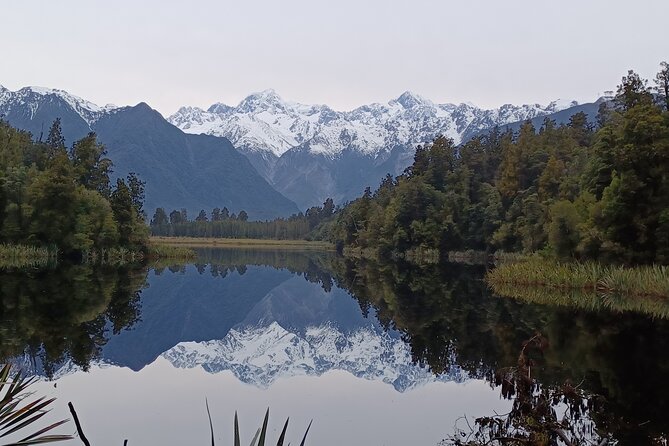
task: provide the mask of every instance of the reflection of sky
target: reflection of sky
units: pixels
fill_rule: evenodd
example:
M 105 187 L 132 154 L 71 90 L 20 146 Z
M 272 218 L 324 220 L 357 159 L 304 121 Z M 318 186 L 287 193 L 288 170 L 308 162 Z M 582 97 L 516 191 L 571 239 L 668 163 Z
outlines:
M 344 291 L 335 287 L 331 292 L 325 292 L 319 284 L 309 282 L 302 277 L 285 270 L 278 270 L 270 267 L 248 266 L 245 273 L 230 272 L 226 277 L 211 277 L 208 266 L 204 274 L 199 274 L 193 265 L 187 265 L 184 273 L 173 273 L 168 270 L 163 271 L 161 275 L 149 274 L 149 287 L 142 291 L 141 308 L 141 320 L 132 329 L 112 337 L 104 348 L 102 356 L 105 361 L 139 370 L 163 353 L 181 342 L 219 340 L 225 338 L 231 328 L 242 326 L 268 325 L 274 321 L 290 331 L 303 332 L 308 327 L 330 323 L 342 330 L 347 331 L 378 324 L 372 314 L 369 319 L 364 318 L 357 302 Z
M 149 287 L 142 292 L 141 319 L 132 329 L 111 338 L 103 350 L 100 362 L 87 373 L 65 369 L 57 374 L 57 388 L 51 383 L 38 383 L 45 393 L 58 397 L 58 408 L 53 416 L 67 417 L 66 402 L 73 401 L 82 419 L 85 432 L 95 446 L 120 445 L 126 437 L 131 445 L 173 445 L 208 444 L 209 431 L 204 400 L 209 400 L 219 444 L 230 444 L 234 411 L 239 410 L 242 433 L 248 442 L 261 421 L 267 405 L 272 409 L 270 440 L 275 441 L 287 416 L 291 417 L 289 440 L 297 445 L 310 419 L 314 419 L 309 445 L 396 445 L 435 444 L 453 430 L 455 420 L 465 414 L 475 417 L 505 411 L 510 405 L 483 381 L 448 382 L 464 376 L 457 372 L 437 378 L 411 362 L 409 347 L 396 332 L 385 333 L 372 312 L 364 318 L 357 302 L 345 291 L 334 286 L 331 293 L 293 273 L 268 267 L 249 266 L 243 275 L 233 271 L 225 277 L 212 277 L 208 269 L 201 276 L 191 264 L 183 274 L 166 270 L 160 275 L 149 274 Z
M 131 330 L 112 337 L 103 350 L 102 360 L 139 371 L 162 354 L 179 368 L 203 367 L 214 374 L 230 369 L 241 381 L 266 388 L 279 378 L 297 375 L 317 376 L 332 370 L 345 370 L 359 377 L 383 381 L 402 391 L 436 380 L 463 380 L 466 374 L 456 367 L 437 379 L 426 369 L 412 363 L 410 348 L 395 331 L 384 331 L 371 309 L 367 318 L 362 315 L 359 305 L 346 291 L 335 286 L 327 293 L 320 284 L 309 282 L 299 275 L 269 267 L 248 266 L 244 274 L 230 272 L 224 277 L 212 277 L 210 266 L 197 270 L 194 265 L 187 265 L 182 272 L 173 273 L 167 270 L 160 275 L 150 274 L 148 287 L 142 294 L 142 320 Z
M 270 440 L 276 441 L 285 418 L 291 416 L 288 440 L 297 445 L 310 419 L 314 420 L 307 444 L 323 446 L 348 445 L 433 445 L 451 432 L 456 419 L 466 414 L 472 417 L 507 412 L 511 402 L 499 399 L 499 393 L 483 381 L 473 380 L 463 384 L 438 382 L 431 383 L 407 393 L 399 393 L 385 383 L 359 379 L 345 372 L 333 371 L 318 378 L 301 376 L 278 380 L 268 389 L 264 390 L 240 382 L 229 372 L 210 374 L 199 368 L 175 369 L 167 360 L 160 358 L 139 373 L 120 367 L 93 368 L 89 373 L 78 373 L 60 378 L 55 389 L 50 382 L 39 383 L 35 389 L 57 397 L 57 407 L 50 419 L 68 416 L 66 402 L 73 402 L 82 421 L 85 433 L 95 446 L 120 445 L 126 437 L 131 445 L 206 445 L 210 440 L 205 404 L 205 396 L 211 408 L 217 444 L 232 444 L 232 423 L 235 409 L 239 412 L 240 425 L 244 441 L 248 442 L 256 428 L 260 426 L 266 407 L 270 407 Z

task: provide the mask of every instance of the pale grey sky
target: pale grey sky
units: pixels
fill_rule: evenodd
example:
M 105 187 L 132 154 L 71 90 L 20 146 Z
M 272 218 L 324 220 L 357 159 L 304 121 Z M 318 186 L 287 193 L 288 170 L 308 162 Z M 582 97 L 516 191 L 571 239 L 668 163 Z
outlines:
M 669 0 L 468 0 L 403 0 L 274 0 L 228 1 L 116 0 L 107 2 L 87 0 L 0 1 L 0 84 L 13 90 L 29 85 L 64 89 L 99 104 L 125 105 L 145 101 L 167 116 L 183 105 L 207 106 L 219 101 L 234 105 L 250 93 L 273 87 L 283 98 L 306 103 L 325 103 L 341 111 L 372 102 L 385 102 L 409 89 L 436 102 L 469 102 L 489 108 L 506 103 L 546 103 L 554 99 L 594 100 L 600 92 L 614 88 L 630 67 L 649 79 L 658 71 L 660 61 L 669 59 Z

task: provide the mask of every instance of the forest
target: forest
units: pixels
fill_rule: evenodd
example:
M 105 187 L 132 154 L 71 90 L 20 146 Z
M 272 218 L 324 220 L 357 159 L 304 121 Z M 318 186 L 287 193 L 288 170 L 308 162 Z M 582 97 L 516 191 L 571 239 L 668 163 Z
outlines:
M 293 240 L 305 239 L 320 223 L 331 219 L 336 210 L 333 200 L 329 198 L 320 206 L 313 206 L 304 213 L 294 214 L 287 218 L 279 218 L 269 221 L 249 221 L 247 213 L 242 209 L 239 214 L 231 213 L 226 207 L 220 208 L 214 208 L 209 215 L 202 209 L 194 220 L 189 220 L 187 209 L 174 210 L 167 214 L 163 208 L 157 208 L 150 222 L 151 235 L 157 236 L 237 238 L 258 239 Z
M 440 136 L 431 144 L 417 148 L 413 164 L 399 177 L 386 176 L 376 191 L 366 190 L 362 196 L 347 205 L 315 231 L 318 236 L 349 248 L 366 249 L 381 255 L 402 254 L 414 250 L 437 250 L 441 253 L 462 250 L 521 252 L 539 252 L 557 259 L 595 260 L 608 263 L 635 264 L 669 264 L 669 66 L 664 62 L 653 87 L 632 70 L 624 76 L 613 100 L 602 102 L 595 122 L 591 123 L 583 112 L 573 115 L 567 124 L 559 125 L 547 118 L 538 129 L 527 121 L 518 132 L 495 130 L 456 147 L 450 139 Z
M 30 133 L 15 129 L 0 120 L 0 245 L 26 245 L 54 247 L 64 256 L 76 259 L 88 252 L 120 247 L 139 252 L 146 249 L 148 234 L 143 215 L 144 184 L 135 174 L 129 174 L 126 179 L 120 178 L 112 185 L 110 179 L 112 165 L 103 146 L 97 142 L 96 135 L 91 133 L 67 148 L 58 118 L 50 128 L 46 140 L 39 139 L 35 141 Z

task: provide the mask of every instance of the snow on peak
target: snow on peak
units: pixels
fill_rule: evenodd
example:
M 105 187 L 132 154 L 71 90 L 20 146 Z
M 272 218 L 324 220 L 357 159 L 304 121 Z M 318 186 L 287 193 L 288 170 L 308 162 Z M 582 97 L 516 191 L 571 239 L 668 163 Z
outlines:
M 211 113 L 220 114 L 224 114 L 228 112 L 234 108 L 223 103 L 215 103 L 210 106 L 207 110 L 207 112 Z
M 549 103 L 545 108 L 548 110 L 552 110 L 552 112 L 556 112 L 567 109 L 573 107 L 580 105 L 576 100 L 570 100 L 558 99 Z
M 106 113 L 117 109 L 116 105 L 111 104 L 101 107 L 78 96 L 69 93 L 63 90 L 35 86 L 23 87 L 15 93 L 0 87 L 0 105 L 4 108 L 10 109 L 14 106 L 28 105 L 33 115 L 43 103 L 53 97 L 55 97 L 65 102 L 73 111 L 79 115 L 90 125 Z
M 404 107 L 404 108 L 409 109 L 422 106 L 428 106 L 432 105 L 432 102 L 416 94 L 409 91 L 404 91 L 395 101 Z
M 319 376 L 331 370 L 344 370 L 360 378 L 371 380 L 379 380 L 391 385 L 400 392 L 434 381 L 463 381 L 468 374 L 455 365 L 448 373 L 436 376 L 427 368 L 413 363 L 409 345 L 400 339 L 391 337 L 388 333 L 371 328 L 362 328 L 345 334 L 330 324 L 307 328 L 304 333 L 294 333 L 285 329 L 275 321 L 267 326 L 249 327 L 230 330 L 224 339 L 204 342 L 181 342 L 163 354 L 175 367 L 186 368 L 202 367 L 212 374 L 228 370 L 244 382 L 266 389 L 279 378 L 301 375 Z
M 544 107 L 538 104 L 518 106 L 507 104 L 497 109 L 488 110 L 477 107 L 472 104 L 437 104 L 412 92 L 407 91 L 385 104 L 376 103 L 359 107 L 351 111 L 336 111 L 324 105 L 306 105 L 283 100 L 274 90 L 269 89 L 248 96 L 235 107 L 215 103 L 205 112 L 198 110 L 196 114 L 189 108 L 182 108 L 167 119 L 187 133 L 202 133 L 226 137 L 238 148 L 244 152 L 270 153 L 277 157 L 291 149 L 302 150 L 306 149 L 313 153 L 334 158 L 347 150 L 357 151 L 370 156 L 377 157 L 399 146 L 413 147 L 432 141 L 438 134 L 449 137 L 459 144 L 465 136 L 487 128 L 533 118 L 558 111 L 578 104 L 574 101 L 557 100 Z
M 272 89 L 268 89 L 260 92 L 251 94 L 241 101 L 237 108 L 241 110 L 251 113 L 258 111 L 280 111 L 285 110 L 286 104 L 278 94 Z

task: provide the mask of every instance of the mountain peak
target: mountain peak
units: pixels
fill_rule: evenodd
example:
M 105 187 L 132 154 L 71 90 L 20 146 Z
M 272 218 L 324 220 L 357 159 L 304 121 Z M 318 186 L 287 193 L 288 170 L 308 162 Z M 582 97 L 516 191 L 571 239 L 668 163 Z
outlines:
M 431 105 L 431 101 L 421 96 L 410 91 L 404 91 L 396 100 L 396 102 L 403 106 L 406 109 L 410 109 L 414 108 L 418 106 Z
M 237 109 L 246 112 L 277 110 L 285 110 L 285 104 L 281 97 L 272 89 L 267 89 L 260 92 L 254 93 L 248 96 L 243 100 L 240 103 Z
M 234 109 L 234 107 L 229 106 L 226 104 L 219 102 L 211 105 L 207 110 L 207 112 L 211 113 L 220 114 L 225 114 L 230 111 Z

